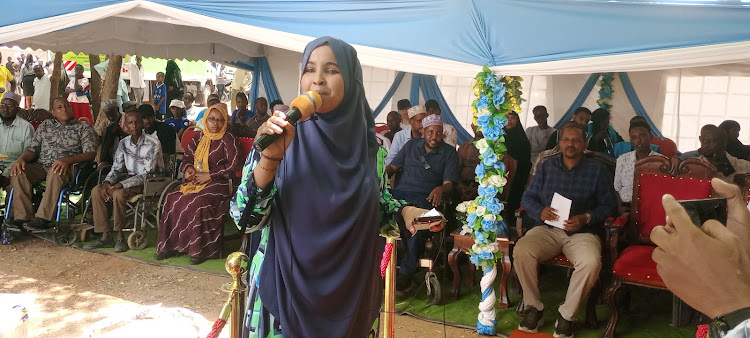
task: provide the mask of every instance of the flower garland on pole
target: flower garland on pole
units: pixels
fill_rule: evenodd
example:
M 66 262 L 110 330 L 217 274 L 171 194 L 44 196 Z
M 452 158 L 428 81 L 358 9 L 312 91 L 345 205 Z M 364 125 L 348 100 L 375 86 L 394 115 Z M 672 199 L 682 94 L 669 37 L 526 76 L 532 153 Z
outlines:
M 471 235 L 475 243 L 468 252 L 472 263 L 483 270 L 483 276 L 480 282 L 482 297 L 479 307 L 477 326 L 478 333 L 482 335 L 494 335 L 497 322 L 494 306 L 496 298 L 492 284 L 497 274 L 496 267 L 497 260 L 503 256 L 496 241 L 498 236 L 507 236 L 508 227 L 499 214 L 505 207 L 497 197 L 503 190 L 507 182 L 507 173 L 502 159 L 507 149 L 505 145 L 504 128 L 507 123 L 506 114 L 512 111 L 521 112 L 520 104 L 524 101 L 521 97 L 521 78 L 508 76 L 498 77 L 486 66 L 475 78 L 473 89 L 477 98 L 472 102 L 473 122 L 484 137 L 474 143 L 479 151 L 480 162 L 476 168 L 476 179 L 479 183 L 478 197 L 473 200 L 460 203 L 457 207 L 458 215 L 463 224 L 462 233 Z
M 612 82 L 614 81 L 614 73 L 603 73 L 601 77 L 600 87 L 599 92 L 599 98 L 597 102 L 600 108 L 611 110 L 612 105 L 610 104 L 613 94 Z

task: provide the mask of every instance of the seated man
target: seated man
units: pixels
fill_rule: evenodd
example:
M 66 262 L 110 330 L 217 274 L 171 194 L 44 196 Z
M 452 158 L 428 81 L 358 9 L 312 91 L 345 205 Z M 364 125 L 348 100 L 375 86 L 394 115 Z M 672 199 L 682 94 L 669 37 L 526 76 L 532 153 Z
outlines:
M 15 226 L 23 225 L 29 230 L 42 230 L 51 227 L 57 205 L 59 194 L 63 187 L 73 179 L 73 164 L 88 161 L 93 161 L 96 155 L 98 139 L 91 124 L 77 120 L 73 118 L 73 108 L 65 98 L 56 98 L 52 106 L 52 113 L 55 119 L 46 120 L 39 126 L 30 144 L 19 158 L 13 164 L 10 171 L 11 179 L 11 186 L 15 191 L 12 200 L 14 220 L 10 223 Z M 46 188 L 35 219 L 31 220 L 32 212 L 32 186 L 46 180 Z M 37 158 L 36 162 L 28 163 Z
M 614 145 L 613 150 L 614 155 L 615 159 L 617 159 L 624 154 L 635 150 L 633 144 L 629 141 L 622 141 L 624 142 L 619 142 Z M 630 127 L 634 124 L 646 125 L 649 129 L 649 133 L 651 133 L 650 127 L 647 122 L 645 118 L 641 116 L 635 116 L 629 122 Z M 650 147 L 654 152 L 660 153 L 660 148 L 658 145 L 651 143 L 651 140 L 654 140 L 653 135 L 650 141 Z
M 155 119 L 155 112 L 152 106 L 147 104 L 139 106 L 138 110 L 143 121 L 143 125 L 144 133 L 158 138 L 162 148 L 163 155 L 168 155 L 175 154 L 176 150 L 176 134 L 173 128 L 165 123 Z
M 629 208 L 632 199 L 635 162 L 649 156 L 661 156 L 650 147 L 651 131 L 650 126 L 644 122 L 635 122 L 630 124 L 629 130 L 630 142 L 635 150 L 626 153 L 617 158 L 615 175 L 614 180 L 614 187 L 618 194 L 621 208 L 617 214 L 621 214 Z
M 455 127 L 447 123 L 443 123 L 444 143 L 454 147 L 455 148 L 457 144 L 457 131 Z M 432 114 L 441 115 L 441 109 L 437 101 L 433 99 L 431 99 L 425 102 L 425 109 L 428 115 L 434 115 Z
M 390 172 L 403 171 L 403 175 L 394 188 L 392 193 L 394 198 L 406 201 L 420 208 L 429 209 L 439 206 L 443 199 L 453 191 L 454 185 L 458 180 L 457 153 L 453 147 L 443 142 L 442 120 L 439 115 L 429 115 L 422 120 L 424 127 L 424 138 L 415 138 L 407 142 L 388 167 Z M 422 230 L 405 239 L 407 253 L 401 262 L 397 284 L 397 290 L 402 292 L 409 288 L 413 274 L 417 271 L 419 258 L 424 248 L 425 239 L 429 236 L 429 231 Z M 402 235 L 408 233 L 402 229 Z
M 533 108 L 532 112 L 537 126 L 528 127 L 525 132 L 531 144 L 531 160 L 532 164 L 536 162 L 539 154 L 544 150 L 553 133 L 557 130 L 549 126 L 547 120 L 549 115 L 545 106 L 540 105 Z
M 564 253 L 575 269 L 570 279 L 565 301 L 558 309 L 555 337 L 573 337 L 572 322 L 575 318 L 580 304 L 597 281 L 601 265 L 601 240 L 595 233 L 602 232 L 601 221 L 614 214 L 617 204 L 612 187 L 611 177 L 604 165 L 584 157 L 584 151 L 588 146 L 585 127 L 575 123 L 568 123 L 560 130 L 561 138 L 559 145 L 562 153 L 549 158 L 541 163 L 522 199 L 522 205 L 536 225 L 517 241 L 514 251 L 514 265 L 523 291 L 524 317 L 518 329 L 524 332 L 536 333 L 543 316 L 544 305 L 541 301 L 538 283 L 538 263 Z M 557 221 L 560 217 L 550 205 L 555 192 L 572 201 L 570 215 L 564 222 L 564 229 L 547 225 L 544 221 Z
M 121 139 L 127 136 L 127 134 L 122 128 L 123 121 L 121 115 L 114 99 L 102 101 L 102 109 L 105 115 L 110 122 L 103 131 L 101 137 L 101 143 L 98 160 L 99 166 L 112 164 L 115 151 Z M 125 112 L 137 111 L 136 105 L 134 101 L 131 101 L 123 103 L 122 108 Z
M 591 120 L 587 131 L 590 137 L 588 149 L 594 151 L 606 154 L 614 158 L 614 143 L 623 142 L 622 137 L 618 134 L 610 124 L 611 116 L 610 112 L 604 108 L 599 108 L 592 113 Z
M 0 116 L 3 120 L 0 124 L 0 155 L 4 155 L 0 160 L 0 171 L 2 171 L 0 178 L 0 188 L 5 189 L 10 183 L 10 167 L 13 162 L 20 157 L 24 150 L 31 142 L 34 131 L 33 126 L 27 121 L 18 116 L 19 109 L 20 96 L 12 91 L 5 94 L 0 102 Z
M 588 108 L 584 107 L 578 107 L 574 112 L 570 122 L 573 122 L 579 124 L 585 127 L 588 125 L 591 118 L 592 113 Z M 549 139 L 546 145 L 545 150 L 550 150 L 557 147 L 560 139 L 561 133 L 556 130 L 551 134 Z M 532 158 L 532 163 L 536 163 L 536 159 Z
M 395 134 L 402 130 L 401 123 L 401 115 L 396 111 L 392 111 L 388 113 L 386 120 L 387 122 L 388 129 L 380 133 L 387 138 L 392 142 L 395 136 Z
M 190 125 L 190 121 L 185 117 L 186 112 L 184 108 L 184 102 L 181 100 L 172 100 L 170 104 L 169 108 L 173 117 L 165 119 L 164 122 L 165 123 L 174 129 L 178 139 L 181 140 L 184 133 Z
M 138 111 L 131 111 L 125 114 L 125 124 L 129 135 L 119 142 L 114 158 L 112 168 L 102 183 L 94 187 L 91 193 L 94 223 L 94 232 L 102 234 L 101 238 L 85 247 L 87 249 L 93 249 L 105 247 L 114 247 L 116 252 L 123 252 L 128 251 L 128 245 L 124 239 L 122 232 L 126 219 L 127 203 L 128 199 L 142 192 L 144 182 L 148 174 L 159 168 L 163 168 L 163 158 L 161 152 L 161 146 L 157 138 L 143 133 L 143 122 Z M 110 221 L 107 202 L 112 202 L 113 208 L 114 223 L 113 230 L 117 232 L 117 240 L 113 243 L 108 227 Z M 122 169 L 127 169 L 127 174 L 123 175 Z
M 403 129 L 394 135 L 394 139 L 388 151 L 388 154 L 385 159 L 385 164 L 389 165 L 407 142 L 413 138 L 422 138 L 422 119 L 427 116 L 425 108 L 422 106 L 414 106 L 408 109 L 408 114 L 410 121 L 410 126 Z M 387 169 L 388 175 L 392 175 L 393 173 Z
M 683 160 L 689 158 L 698 158 L 712 164 L 717 170 L 717 177 L 729 183 L 733 183 L 736 174 L 746 174 L 750 173 L 750 161 L 739 159 L 731 155 L 726 152 L 727 142 L 727 134 L 720 128 L 712 124 L 709 124 L 702 127 L 699 139 L 702 147 L 697 150 L 684 153 L 681 157 Z
M 408 111 L 412 106 L 408 99 L 402 99 L 397 102 L 397 111 L 401 118 L 400 125 L 401 129 L 409 128 L 410 124 L 410 117 Z
M 727 120 L 722 122 L 718 127 L 722 129 L 727 133 L 728 139 L 726 150 L 729 154 L 739 159 L 750 160 L 750 149 L 739 140 L 739 134 L 741 129 L 740 125 L 737 121 L 731 120 Z

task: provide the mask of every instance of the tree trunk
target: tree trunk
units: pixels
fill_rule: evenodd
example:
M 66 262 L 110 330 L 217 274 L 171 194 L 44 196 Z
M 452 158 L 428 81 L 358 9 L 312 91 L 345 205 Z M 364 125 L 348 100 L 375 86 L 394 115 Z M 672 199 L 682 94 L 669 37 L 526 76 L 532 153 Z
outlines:
M 100 111 L 101 95 L 101 77 L 97 71 L 93 68 L 100 63 L 100 59 L 98 54 L 89 54 L 89 58 L 91 74 L 90 89 L 91 102 L 93 113 L 94 122 L 98 119 L 98 115 Z
M 53 71 L 51 76 L 50 95 L 49 97 L 50 101 L 49 106 L 51 111 L 52 105 L 54 100 L 60 96 L 60 83 L 62 71 L 62 52 L 55 52 Z
M 105 80 L 103 86 L 101 96 L 101 100 L 116 99 L 117 93 L 119 86 L 120 73 L 122 66 L 122 56 L 113 54 L 109 56 L 109 63 L 106 72 Z

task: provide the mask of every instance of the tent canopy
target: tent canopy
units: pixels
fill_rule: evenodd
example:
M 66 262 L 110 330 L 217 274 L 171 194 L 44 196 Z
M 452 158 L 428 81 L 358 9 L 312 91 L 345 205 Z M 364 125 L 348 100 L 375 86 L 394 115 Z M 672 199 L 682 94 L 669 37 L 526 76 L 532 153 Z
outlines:
M 422 74 L 472 76 L 485 64 L 500 73 L 526 75 L 648 70 L 714 65 L 750 60 L 750 6 L 739 1 L 658 3 L 636 0 L 617 1 L 585 0 L 487 0 L 357 1 L 323 0 L 305 2 L 284 0 L 254 1 L 180 0 L 78 0 L 74 3 L 51 0 L 36 0 L 32 11 L 23 2 L 9 2 L 5 8 L 11 15 L 0 17 L 0 43 L 52 50 L 64 49 L 92 53 L 140 54 L 168 58 L 204 59 L 222 62 L 249 61 L 250 57 L 266 55 L 264 45 L 300 52 L 309 41 L 318 36 L 332 35 L 354 44 L 364 65 Z

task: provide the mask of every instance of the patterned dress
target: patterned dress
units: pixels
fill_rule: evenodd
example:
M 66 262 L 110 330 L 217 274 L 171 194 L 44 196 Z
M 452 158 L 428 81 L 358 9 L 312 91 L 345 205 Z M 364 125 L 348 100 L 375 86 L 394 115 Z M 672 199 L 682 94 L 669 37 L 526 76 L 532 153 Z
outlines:
M 254 208 L 248 226 L 255 226 L 259 224 L 265 227 L 258 233 L 254 233 L 252 238 L 253 242 L 249 247 L 249 254 L 251 258 L 248 274 L 248 297 L 242 337 L 253 338 L 278 338 L 283 337 L 280 322 L 264 307 L 258 292 L 259 290 L 260 272 L 264 261 L 269 235 L 269 211 L 273 204 L 273 199 L 277 192 L 275 185 L 271 185 L 265 190 L 258 189 L 254 184 L 252 173 L 260 158 L 260 154 L 253 150 L 247 160 L 243 169 L 243 178 L 234 199 L 232 200 L 230 213 L 237 223 L 242 218 L 242 213 L 248 205 Z M 380 178 L 381 193 L 380 198 L 380 224 L 390 224 L 392 229 L 398 228 L 397 224 L 402 208 L 407 205 L 405 201 L 394 199 L 387 188 L 384 159 L 388 152 L 381 146 L 378 151 L 377 166 L 377 171 Z
M 183 194 L 178 186 L 167 195 L 160 225 L 157 247 L 157 252 L 175 251 L 188 254 L 192 257 L 219 258 L 220 248 L 220 240 L 223 230 L 223 218 L 229 209 L 230 191 L 230 183 L 229 179 L 235 172 L 241 161 L 236 138 L 227 132 L 222 139 L 212 141 L 210 145 L 209 164 L 211 180 L 202 190 L 196 193 Z M 181 172 L 194 163 L 194 154 L 203 133 L 195 134 L 185 154 L 180 168 Z

